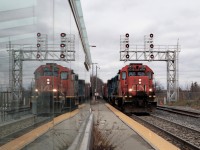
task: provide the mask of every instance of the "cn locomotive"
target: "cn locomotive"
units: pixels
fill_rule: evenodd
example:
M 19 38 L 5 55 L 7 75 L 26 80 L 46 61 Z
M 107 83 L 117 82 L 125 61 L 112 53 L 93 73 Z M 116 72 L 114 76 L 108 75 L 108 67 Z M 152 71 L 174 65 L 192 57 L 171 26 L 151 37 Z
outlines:
M 154 72 L 146 65 L 141 64 L 143 63 L 129 63 L 131 64 L 127 65 L 121 69 L 119 71 L 117 75 L 108 81 L 106 86 L 104 86 L 103 93 L 104 91 L 104 96 L 111 104 L 116 106 L 126 113 L 146 112 L 148 113 L 152 112 L 156 108 L 157 102 L 155 102 L 155 90 L 153 82 L 153 78 Z
M 48 113 L 60 113 L 66 110 L 69 110 L 77 108 L 77 106 L 85 101 L 89 94 L 88 90 L 89 86 L 86 84 L 84 80 L 80 80 L 79 81 L 77 73 L 76 75 L 73 70 L 66 67 L 64 67 L 55 63 L 47 63 L 44 65 L 42 65 L 37 68 L 34 73 L 35 77 L 35 94 L 32 101 L 36 107 L 37 109 L 37 114 Z

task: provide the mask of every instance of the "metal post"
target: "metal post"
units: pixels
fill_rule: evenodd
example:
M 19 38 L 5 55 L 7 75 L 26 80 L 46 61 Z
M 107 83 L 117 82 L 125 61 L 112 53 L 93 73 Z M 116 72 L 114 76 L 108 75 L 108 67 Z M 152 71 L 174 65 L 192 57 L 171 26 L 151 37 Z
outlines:
M 97 93 L 97 75 L 98 77 L 97 73 L 97 69 L 101 69 L 99 67 L 98 68 L 96 64 L 96 84 L 95 89 L 95 93 Z M 96 96 L 97 96 L 97 95 L 96 94 Z M 97 100 L 97 97 L 96 98 Z
M 94 76 L 93 71 L 93 65 L 98 63 L 92 63 L 92 77 L 91 86 L 92 90 L 91 88 L 92 92 L 92 99 L 94 99 L 94 91 L 95 93 L 94 88 L 95 88 L 93 78 L 93 74 Z
M 97 64 L 96 66 L 96 76 L 95 89 L 95 100 L 97 100 Z

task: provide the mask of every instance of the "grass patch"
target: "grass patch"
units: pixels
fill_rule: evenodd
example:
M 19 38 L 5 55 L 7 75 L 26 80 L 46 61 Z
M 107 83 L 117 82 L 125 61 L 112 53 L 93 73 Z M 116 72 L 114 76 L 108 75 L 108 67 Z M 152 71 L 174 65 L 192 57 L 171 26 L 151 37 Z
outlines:
M 168 105 L 173 106 L 180 106 L 191 107 L 191 108 L 200 110 L 200 100 L 178 100 L 180 101 L 173 102 L 169 102 Z

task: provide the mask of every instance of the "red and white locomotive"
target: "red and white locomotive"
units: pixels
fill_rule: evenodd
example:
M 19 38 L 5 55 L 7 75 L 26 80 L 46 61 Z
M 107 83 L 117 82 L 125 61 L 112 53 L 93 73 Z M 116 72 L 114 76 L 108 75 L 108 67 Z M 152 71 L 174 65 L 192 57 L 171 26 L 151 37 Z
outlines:
M 106 90 L 104 90 L 107 96 L 108 100 L 111 104 L 116 105 L 120 108 L 125 112 L 129 113 L 130 112 L 149 112 L 153 111 L 157 104 L 157 102 L 155 102 L 155 90 L 153 82 L 153 76 L 154 72 L 146 65 L 144 65 L 141 63 L 130 63 L 130 64 L 126 66 L 119 70 L 118 74 L 110 80 L 108 80 Z
M 85 88 L 86 88 L 84 79 L 83 81 L 78 79 L 78 75 L 74 73 L 71 69 L 62 66 L 55 63 L 47 63 L 46 65 L 42 65 L 37 68 L 34 73 L 35 75 L 35 95 L 33 101 L 33 102 L 37 108 L 37 113 L 51 113 L 49 112 L 59 113 L 63 111 L 68 109 L 69 110 L 76 108 L 77 108 L 78 104 L 82 103 L 85 99 Z

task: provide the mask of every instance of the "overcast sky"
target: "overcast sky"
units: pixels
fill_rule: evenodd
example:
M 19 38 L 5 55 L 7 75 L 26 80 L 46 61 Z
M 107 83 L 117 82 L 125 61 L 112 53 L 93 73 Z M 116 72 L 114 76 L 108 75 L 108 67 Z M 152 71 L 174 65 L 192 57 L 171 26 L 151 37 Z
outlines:
M 168 1 L 161 0 L 112 0 L 109 1 L 105 0 L 81 0 L 85 23 L 86 25 L 90 45 L 96 45 L 96 48 L 91 48 L 92 61 L 100 66 L 100 70 L 98 70 L 99 76 L 105 82 L 116 74 L 120 68 L 129 63 L 120 62 L 119 51 L 120 53 L 120 36 L 126 33 L 130 33 L 130 38 L 132 43 L 140 45 L 143 44 L 144 35 L 152 33 L 154 34 L 154 45 L 176 45 L 178 39 L 181 46 L 181 51 L 179 57 L 179 82 L 181 87 L 184 88 L 189 84 L 196 81 L 200 83 L 200 40 L 200 0 L 194 0 L 190 1 L 186 0 L 166 0 Z M 152 67 L 155 73 L 155 80 L 162 82 L 166 88 L 166 62 L 142 62 Z
M 126 33 L 130 33 L 130 43 L 134 43 L 136 45 L 143 45 L 144 35 L 154 34 L 154 45 L 176 45 L 178 39 L 181 46 L 181 51 L 179 57 L 179 82 L 181 87 L 185 88 L 193 82 L 197 81 L 200 85 L 200 65 L 199 61 L 200 53 L 200 34 L 199 30 L 200 26 L 200 0 L 194 0 L 190 1 L 186 0 L 166 0 L 168 1 L 160 0 L 103 0 L 81 0 L 84 18 L 90 45 L 96 45 L 96 48 L 91 47 L 90 49 L 93 63 L 97 63 L 100 68 L 98 71 L 98 76 L 105 82 L 115 76 L 120 68 L 132 62 L 129 61 L 125 63 L 120 61 L 120 35 L 124 35 Z M 35 32 L 35 28 L 31 25 L 35 24 L 35 17 L 38 13 L 33 9 L 36 2 L 35 0 L 28 2 L 25 0 L 19 0 L 20 8 L 28 8 L 26 9 L 20 10 L 16 13 L 18 17 L 30 16 L 29 20 L 23 21 L 25 23 L 29 24 L 21 29 L 26 33 Z M 67 28 L 70 21 L 62 18 L 69 18 L 70 7 L 69 9 L 66 5 L 67 1 L 59 0 L 55 0 L 56 4 L 55 10 L 56 14 L 56 20 L 55 25 L 59 25 L 61 30 Z M 142 62 L 154 69 L 155 76 L 155 80 L 161 82 L 166 88 L 166 62 L 156 62 Z M 11 32 L 10 27 L 2 21 L 6 19 L 9 20 L 16 16 L 14 16 L 7 14 L 6 15 L 1 12 L 0 23 L 1 23 L 0 30 L 1 33 L 0 37 L 8 34 L 7 31 Z M 0 76 L 3 79 L 8 76 L 4 68 L 8 68 L 5 64 L 8 60 L 8 57 L 3 57 L 7 51 L 1 51 L 0 70 L 1 71 Z M 41 2 L 48 4 L 45 8 L 43 15 L 47 14 L 47 19 L 52 19 L 52 1 L 44 0 L 39 2 L 40 6 L 45 6 Z M 7 7 L 16 6 L 13 0 L 2 0 L 0 10 L 4 11 Z M 39 30 L 44 31 L 48 26 L 52 26 L 52 20 L 45 19 L 46 24 L 45 28 Z M 63 19 L 64 24 L 60 23 L 59 19 Z M 39 7 L 35 10 L 44 10 Z M 59 4 L 61 4 L 62 8 L 58 8 Z M 28 73 L 32 75 L 34 74 L 30 71 Z M 26 75 L 27 71 L 25 69 L 24 74 Z M 53 33 L 50 29 L 49 34 Z M 9 25 L 13 24 L 9 22 Z M 21 27 L 23 24 L 19 24 Z

